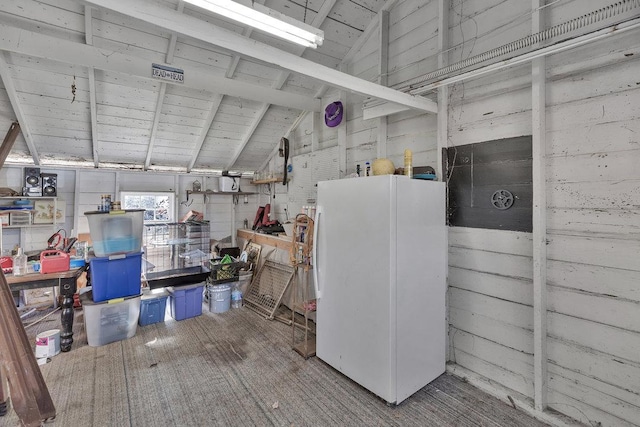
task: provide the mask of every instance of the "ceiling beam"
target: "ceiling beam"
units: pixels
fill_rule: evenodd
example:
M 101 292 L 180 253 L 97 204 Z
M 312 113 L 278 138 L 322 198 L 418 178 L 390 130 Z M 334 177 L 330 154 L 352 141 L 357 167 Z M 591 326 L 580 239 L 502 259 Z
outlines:
M 6 53 L 0 52 L 0 77 L 2 80 L 17 119 L 35 165 L 40 166 L 40 160 L 36 149 L 31 132 L 17 94 L 17 91 L 10 75 L 10 71 L 6 59 Z
M 56 61 L 117 72 L 157 81 L 151 77 L 151 61 L 111 50 L 98 48 L 81 43 L 50 37 L 0 23 L 0 50 L 4 50 Z M 210 70 L 206 67 L 182 65 L 186 77 L 183 84 L 170 82 L 167 84 L 175 84 L 186 87 L 262 102 L 269 102 L 289 108 L 313 111 L 322 111 L 321 100 L 276 90 L 250 83 L 237 81 L 221 76 L 213 78 Z
M 18 122 L 13 122 L 10 127 L 0 147 L 0 168 L 3 166 L 6 159 L 11 150 L 16 139 L 20 132 L 20 126 Z
M 149 143 L 143 169 L 148 170 L 151 162 L 151 158 L 157 134 L 157 130 L 164 102 L 167 87 L 167 83 L 162 82 L 160 86 L 156 107 L 154 114 L 154 118 L 150 135 Z M 171 64 L 173 61 L 177 39 L 177 35 L 175 32 L 171 34 L 165 60 L 166 64 Z M 184 4 L 183 0 L 179 0 L 177 7 L 177 12 L 182 13 L 184 8 Z
M 233 167 L 244 149 L 249 142 L 270 106 L 270 104 L 264 104 L 252 121 L 249 132 L 246 133 L 227 166 L 226 169 L 229 170 Z M 316 28 L 320 27 L 334 6 L 337 0 L 325 0 L 323 4 L 310 25 Z M 272 87 L 272 88 L 277 90 L 281 89 L 284 84 L 290 76 L 290 72 L 281 72 Z M 306 48 L 302 47 L 298 47 L 294 53 L 298 56 L 302 56 Z
M 205 126 L 202 130 L 196 142 L 196 148 L 193 153 L 192 158 L 187 167 L 187 172 L 191 171 L 196 162 L 211 125 L 220 107 L 223 97 L 222 95 L 214 97 L 212 106 L 205 122 Z M 224 76 L 230 79 L 232 78 L 239 63 L 240 56 L 234 54 Z M 248 27 L 243 30 L 243 35 L 248 38 L 252 32 L 252 27 Z M 256 0 L 256 3 L 263 4 L 264 0 Z
M 377 16 L 374 20 L 373 18 L 368 25 L 347 53 L 338 66 L 339 69 L 343 69 L 344 66 L 349 64 L 355 58 L 355 54 L 361 49 L 364 44 L 371 36 L 378 26 L 379 22 L 379 18 Z M 294 132 L 307 114 L 307 111 L 302 111 L 284 136 L 289 139 L 290 134 Z M 279 142 L 278 142 L 270 154 L 257 170 L 262 170 L 266 167 L 273 156 L 278 152 Z M 399 0 L 387 0 L 378 13 L 378 14 L 384 11 L 389 11 L 395 4 Z M 329 88 L 329 86 L 325 84 L 318 90 L 314 96 L 316 98 L 322 98 L 326 93 Z
M 225 169 L 230 170 L 233 166 L 244 149 L 255 132 L 257 128 L 264 116 L 267 112 L 271 104 L 263 104 L 261 108 L 253 119 L 249 129 L 245 134 L 245 135 L 240 142 L 239 146 L 235 150 L 231 160 L 230 160 Z
M 407 106 L 414 109 L 436 113 L 438 104 L 426 98 L 413 96 L 336 70 L 310 61 L 260 42 L 246 38 L 234 32 L 213 25 L 197 18 L 178 13 L 161 5 L 145 0 L 84 0 L 88 3 L 132 17 L 168 30 L 174 31 L 189 37 L 242 54 L 291 71 L 317 79 L 335 87 Z
M 99 142 L 97 134 L 97 103 L 95 83 L 95 69 L 92 67 L 88 67 L 88 80 L 89 88 L 90 108 L 91 134 L 94 167 L 98 169 L 99 163 Z M 84 12 L 85 22 L 85 43 L 88 45 L 93 45 L 92 28 L 92 8 L 89 6 L 85 6 Z
M 151 158 L 157 134 L 157 130 L 160 118 L 166 92 L 167 84 L 163 82 L 160 85 L 156 104 L 156 108 L 154 114 L 154 118 L 152 124 L 147 151 L 143 168 L 143 170 L 148 170 L 151 162 Z
M 349 51 L 347 53 L 341 62 L 341 64 L 347 64 L 353 61 L 356 55 L 364 45 L 366 41 L 370 38 L 373 33 L 379 26 L 380 18 L 376 17 L 377 18 L 372 19 L 364 31 L 356 41 Z M 396 4 L 398 0 L 387 0 L 378 13 L 387 12 Z
M 221 103 L 224 95 L 215 95 L 212 101 L 213 104 L 211 109 L 210 109 L 204 125 L 201 130 L 201 132 L 196 143 L 196 148 L 195 148 L 191 159 L 187 167 L 187 172 L 191 172 L 203 145 L 210 128 Z

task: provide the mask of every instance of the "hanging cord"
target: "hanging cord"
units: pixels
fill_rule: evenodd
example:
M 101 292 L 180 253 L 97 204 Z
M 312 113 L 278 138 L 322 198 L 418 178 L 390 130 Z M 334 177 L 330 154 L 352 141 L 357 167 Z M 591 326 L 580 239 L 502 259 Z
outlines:
M 440 69 L 404 83 L 402 87 L 397 89 L 404 91 L 415 89 L 419 87 L 426 82 L 451 73 L 525 48 L 594 24 L 627 12 L 640 7 L 640 0 L 622 0 L 615 3 L 554 26 L 540 32 L 530 35 L 507 44 L 493 49 Z

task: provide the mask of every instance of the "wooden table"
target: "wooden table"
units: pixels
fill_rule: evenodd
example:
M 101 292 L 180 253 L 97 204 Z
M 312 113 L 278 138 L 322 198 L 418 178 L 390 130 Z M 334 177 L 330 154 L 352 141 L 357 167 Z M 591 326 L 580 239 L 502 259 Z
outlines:
M 73 303 L 73 296 L 76 291 L 76 280 L 84 271 L 86 267 L 83 267 L 63 272 L 53 273 L 32 273 L 21 276 L 5 275 L 9 288 L 13 291 L 59 286 L 60 294 L 62 297 L 61 324 L 62 324 L 60 344 L 62 353 L 70 350 L 73 342 L 73 322 L 74 318 Z

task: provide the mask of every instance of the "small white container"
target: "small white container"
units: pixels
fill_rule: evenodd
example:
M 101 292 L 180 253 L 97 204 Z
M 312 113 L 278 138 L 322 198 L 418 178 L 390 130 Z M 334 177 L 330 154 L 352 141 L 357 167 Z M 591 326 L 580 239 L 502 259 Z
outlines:
M 52 357 L 60 353 L 60 329 L 54 329 L 40 333 L 36 337 L 36 345 L 35 352 L 36 358 L 45 358 Z
M 294 223 L 292 222 L 286 222 L 282 224 L 282 225 L 285 231 L 286 236 L 288 237 L 292 237 L 293 235 Z

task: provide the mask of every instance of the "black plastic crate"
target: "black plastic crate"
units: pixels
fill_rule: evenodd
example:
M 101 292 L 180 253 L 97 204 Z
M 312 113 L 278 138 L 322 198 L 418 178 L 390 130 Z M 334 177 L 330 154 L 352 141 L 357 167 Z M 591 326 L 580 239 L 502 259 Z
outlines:
M 210 268 L 211 272 L 209 278 L 209 282 L 213 284 L 220 284 L 239 280 L 239 272 L 244 264 L 243 262 L 236 262 L 228 263 L 224 264 L 219 262 L 219 260 L 210 260 Z

